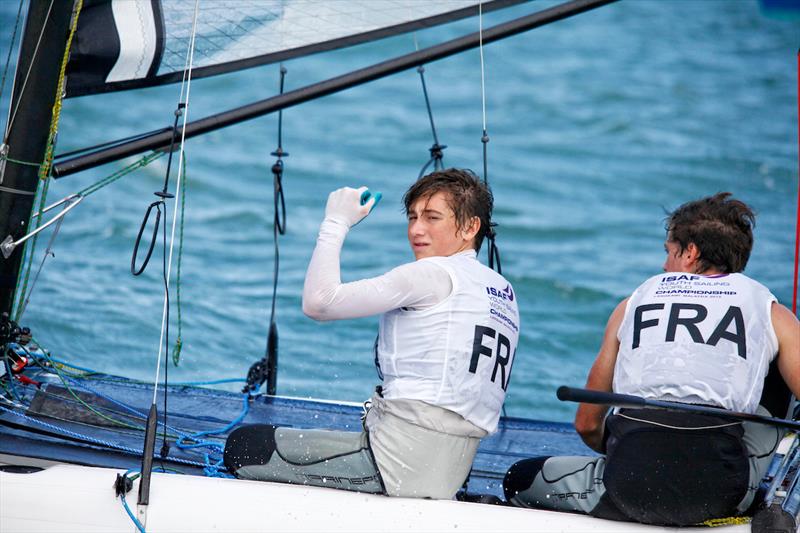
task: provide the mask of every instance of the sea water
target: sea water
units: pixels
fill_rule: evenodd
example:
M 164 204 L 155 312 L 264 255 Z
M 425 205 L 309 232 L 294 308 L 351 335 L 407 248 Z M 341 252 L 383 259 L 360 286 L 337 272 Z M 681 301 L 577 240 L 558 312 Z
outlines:
M 489 182 L 493 189 L 503 272 L 515 288 L 521 314 L 521 335 L 506 403 L 507 415 L 569 421 L 575 408 L 554 398 L 558 385 L 582 386 L 601 340 L 609 312 L 641 282 L 663 268 L 664 214 L 685 201 L 728 190 L 757 210 L 756 243 L 746 273 L 768 285 L 780 300 L 791 307 L 795 220 L 797 207 L 797 73 L 798 22 L 771 18 L 753 1 L 633 1 L 614 4 L 484 47 Z M 278 394 L 352 401 L 366 400 L 378 380 L 373 365 L 376 317 L 319 324 L 302 315 L 302 283 L 329 190 L 365 185 L 384 194 L 380 206 L 348 236 L 342 255 L 343 281 L 375 276 L 411 259 L 400 198 L 428 159 L 432 136 L 418 73 L 411 70 L 286 110 L 283 119 L 287 232 L 279 238 L 280 264 L 276 308 L 279 342 Z M 187 181 L 180 279 L 172 268 L 170 344 L 178 334 L 178 287 L 183 348 L 179 366 L 169 368 L 169 381 L 189 382 L 243 377 L 265 351 L 274 271 L 272 151 L 277 148 L 277 114 L 186 141 Z M 163 185 L 166 157 L 90 196 L 66 218 L 21 320 L 55 357 L 97 370 L 149 381 L 155 378 L 163 301 L 161 243 L 143 276 L 130 275 L 131 251 L 145 211 Z M 481 64 L 478 49 L 426 65 L 425 76 L 445 165 L 482 170 Z M 171 125 L 181 86 L 170 86 L 66 100 L 56 152 L 63 152 Z M 475 18 L 440 28 L 286 62 L 288 91 L 479 29 Z M 278 93 L 277 64 L 229 76 L 196 80 L 191 85 L 188 113 L 190 121 Z M 132 158 L 58 180 L 51 185 L 48 202 L 78 191 L 136 159 Z M 553 4 L 532 3 L 484 16 L 485 27 Z M 3 59 L 16 15 L 16 2 L 2 2 Z M 52 234 L 47 232 L 37 245 L 37 266 Z M 238 391 L 242 382 L 220 386 Z

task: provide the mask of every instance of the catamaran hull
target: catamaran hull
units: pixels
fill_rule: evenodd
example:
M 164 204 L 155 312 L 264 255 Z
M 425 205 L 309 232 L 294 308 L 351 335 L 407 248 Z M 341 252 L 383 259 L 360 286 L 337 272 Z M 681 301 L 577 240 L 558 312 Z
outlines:
M 213 531 L 236 532 L 278 531 L 372 532 L 423 531 L 485 532 L 490 531 L 593 532 L 670 531 L 674 529 L 608 521 L 579 515 L 452 501 L 393 498 L 322 488 L 229 479 L 154 473 L 151 482 L 150 504 L 145 510 L 136 508 L 137 481 L 127 497 L 131 510 L 141 518 L 148 532 L 198 532 Z M 136 528 L 126 512 L 113 487 L 117 475 L 125 470 L 61 464 L 30 473 L 13 473 L 0 471 L 0 531 L 6 533 L 29 532 L 135 532 Z M 737 525 L 724 528 L 725 533 L 744 533 L 750 526 Z M 680 532 L 707 531 L 707 528 L 681 528 Z

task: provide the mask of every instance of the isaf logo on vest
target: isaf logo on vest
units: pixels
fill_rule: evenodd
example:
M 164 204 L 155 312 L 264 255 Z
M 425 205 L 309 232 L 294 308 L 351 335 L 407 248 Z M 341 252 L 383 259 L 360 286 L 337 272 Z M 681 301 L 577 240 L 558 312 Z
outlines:
M 675 342 L 676 335 L 680 326 L 684 329 L 695 343 L 704 344 L 715 346 L 723 339 L 733 343 L 737 346 L 737 353 L 741 358 L 746 359 L 746 340 L 743 314 L 739 306 L 729 306 L 723 317 L 716 325 L 708 339 L 704 340 L 698 325 L 708 319 L 708 309 L 701 304 L 673 303 L 669 309 L 665 334 L 664 342 Z M 634 325 L 632 349 L 639 348 L 642 330 L 655 327 L 665 318 L 665 303 L 639 305 L 634 312 Z M 652 314 L 661 310 L 660 317 L 645 319 L 645 313 Z M 733 331 L 728 330 L 733 324 Z
M 508 283 L 504 289 L 498 289 L 494 287 L 486 287 L 487 294 L 496 297 L 500 298 L 504 300 L 513 301 L 515 296 L 513 290 Z

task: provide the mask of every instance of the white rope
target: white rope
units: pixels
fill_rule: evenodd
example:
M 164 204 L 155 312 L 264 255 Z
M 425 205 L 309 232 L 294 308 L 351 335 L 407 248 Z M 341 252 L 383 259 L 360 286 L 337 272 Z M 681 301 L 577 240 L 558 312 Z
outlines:
M 480 61 L 481 83 L 482 116 L 483 131 L 486 132 L 487 127 L 486 114 L 485 80 L 484 71 L 483 36 L 482 13 L 482 0 L 479 4 L 479 43 Z
M 688 427 L 674 426 L 649 420 L 641 419 L 628 415 L 617 413 L 618 416 L 634 421 L 670 429 L 685 430 L 693 431 L 698 430 L 716 429 L 733 426 L 742 424 L 740 422 L 734 422 L 710 426 Z
M 176 190 L 173 217 L 170 240 L 163 308 L 161 330 L 154 385 L 153 404 L 157 402 L 157 392 L 160 375 L 160 366 L 164 345 L 164 338 L 167 326 L 168 306 L 169 299 L 168 294 L 174 246 L 174 242 L 181 185 L 181 177 L 183 169 L 185 142 L 185 133 L 188 116 L 191 81 L 191 75 L 193 63 L 193 57 L 195 45 L 196 29 L 199 7 L 199 0 L 195 0 L 195 7 L 190 44 L 187 56 L 187 61 L 181 88 L 181 101 L 185 103 L 181 133 Z M 183 100 L 184 92 L 184 84 L 186 88 L 185 100 Z

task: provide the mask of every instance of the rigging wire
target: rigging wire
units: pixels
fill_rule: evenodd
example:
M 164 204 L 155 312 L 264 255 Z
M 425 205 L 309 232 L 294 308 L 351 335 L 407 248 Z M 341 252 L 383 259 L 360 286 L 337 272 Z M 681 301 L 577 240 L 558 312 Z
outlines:
M 485 81 L 484 56 L 483 49 L 483 21 L 482 0 L 479 3 L 479 43 L 481 86 L 482 124 L 483 127 L 481 140 L 483 147 L 483 179 L 484 183 L 488 188 L 488 161 L 487 146 L 489 141 L 489 137 L 487 131 L 486 108 Z M 502 274 L 502 270 L 500 258 L 500 254 L 495 241 L 496 233 L 494 229 L 497 223 L 491 222 L 487 232 L 488 244 L 488 261 L 489 267 L 496 270 L 498 274 Z
M 17 33 L 19 28 L 22 15 L 22 8 L 25 0 L 20 0 L 8 53 L 5 63 L 2 78 L 0 81 L 0 102 L 2 102 L 6 79 L 10 65 Z M 2 183 L 5 169 L 5 159 L 8 152 L 7 139 L 10 128 L 8 124 L 10 119 L 11 107 L 9 105 L 9 114 L 7 118 L 2 141 L 0 144 L 0 183 Z M 13 85 L 12 87 L 12 95 L 13 93 Z
M 430 149 L 431 158 L 428 161 L 422 168 L 417 178 L 419 179 L 424 176 L 430 165 L 434 164 L 434 170 L 443 170 L 443 151 L 447 146 L 439 143 L 428 92 L 424 74 L 425 70 L 424 65 L 420 64 L 416 69 L 420 77 L 422 88 L 434 142 Z M 419 52 L 419 48 L 416 33 L 414 33 L 413 38 L 415 47 L 415 51 Z
M 17 103 L 13 110 L 9 109 L 9 117 L 4 134 L 4 144 L 7 139 L 8 134 L 15 120 L 19 106 L 22 100 L 22 96 L 25 92 L 30 75 L 34 64 L 35 64 L 42 38 L 45 32 L 46 24 L 43 24 L 30 62 L 20 92 L 20 97 L 17 101 Z M 49 20 L 53 5 L 55 0 L 51 0 L 44 20 Z M 59 91 L 59 97 L 62 92 L 63 91 Z M 12 95 L 13 93 L 13 86 L 12 84 Z
M 267 369 L 267 394 L 276 395 L 278 344 L 278 334 L 275 316 L 279 270 L 279 235 L 284 235 L 286 230 L 286 209 L 282 181 L 284 165 L 282 157 L 290 155 L 282 149 L 282 120 L 283 110 L 278 113 L 278 145 L 276 151 L 270 153 L 278 159 L 271 168 L 273 175 L 273 186 L 274 218 L 273 227 L 274 257 L 273 287 L 270 320 L 266 351 Z M 284 91 L 285 77 L 288 70 L 281 64 L 280 69 L 280 82 L 279 91 L 281 95 Z
M 800 262 L 800 153 L 798 153 L 798 186 L 797 217 L 795 235 L 795 254 L 793 278 L 792 312 L 797 316 L 798 290 L 798 273 Z M 800 51 L 798 51 L 797 58 L 798 90 L 797 94 L 798 112 L 800 112 Z M 798 146 L 800 149 L 800 116 L 798 116 Z
M 20 0 L 12 34 L 11 40 L 9 44 L 9 48 L 3 71 L 2 79 L 0 82 L 0 101 L 1 101 L 5 86 L 7 75 L 11 62 L 12 55 L 17 34 L 22 16 L 22 9 L 24 4 L 24 0 Z
M 278 158 L 271 168 L 273 176 L 273 196 L 274 214 L 273 225 L 274 259 L 272 298 L 266 350 L 264 357 L 250 367 L 242 392 L 252 394 L 266 381 L 268 395 L 276 395 L 278 346 L 278 332 L 275 318 L 280 257 L 279 250 L 279 235 L 284 235 L 286 230 L 286 213 L 284 191 L 282 183 L 284 166 L 283 157 L 288 157 L 289 153 L 284 151 L 282 145 L 282 109 L 278 114 L 277 149 L 270 154 Z M 281 63 L 280 68 L 279 95 L 284 93 L 287 70 Z
M 43 255 L 38 269 L 31 283 L 30 290 L 27 292 L 18 312 L 18 317 L 22 317 L 27 307 L 45 263 L 48 257 L 55 257 L 53 250 L 54 243 L 63 223 L 64 219 L 63 217 L 59 219 L 54 228 L 46 249 Z M 68 209 L 70 202 L 66 201 L 64 209 Z

